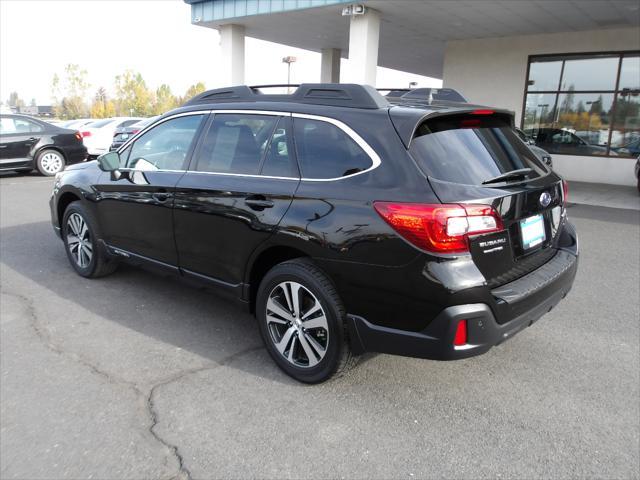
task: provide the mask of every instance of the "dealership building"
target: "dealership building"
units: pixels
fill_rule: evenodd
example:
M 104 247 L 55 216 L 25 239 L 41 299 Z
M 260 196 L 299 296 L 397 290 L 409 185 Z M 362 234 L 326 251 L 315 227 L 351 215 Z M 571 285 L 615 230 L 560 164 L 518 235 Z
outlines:
M 552 153 L 556 170 L 570 180 L 635 186 L 634 163 L 640 152 L 640 4 L 637 0 L 549 0 L 515 1 L 476 0 L 366 0 L 356 3 L 340 0 L 183 0 L 191 6 L 192 24 L 220 30 L 224 71 L 229 85 L 244 83 L 245 59 L 245 36 L 305 49 L 321 53 L 321 73 L 318 81 L 376 84 L 376 67 L 380 66 L 442 79 L 444 87 L 456 89 L 471 102 L 514 110 L 516 124 L 539 145 Z M 349 75 L 340 73 L 340 58 L 349 58 Z

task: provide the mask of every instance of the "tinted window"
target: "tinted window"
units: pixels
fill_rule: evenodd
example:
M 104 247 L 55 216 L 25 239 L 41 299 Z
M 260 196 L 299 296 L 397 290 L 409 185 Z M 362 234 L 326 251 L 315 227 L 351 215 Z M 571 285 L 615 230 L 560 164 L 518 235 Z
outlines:
M 119 124 L 119 127 L 126 127 L 135 124 L 141 120 L 139 119 L 135 119 L 131 120 L 127 120 Z
M 547 171 L 535 156 L 519 138 L 506 119 L 497 115 L 486 116 L 462 115 L 453 115 L 426 121 L 419 127 L 410 147 L 410 152 L 425 173 L 437 179 L 457 183 L 479 185 L 484 181 L 510 171 L 525 168 L 534 169 L 527 178 L 536 178 Z
M 343 131 L 332 124 L 322 121 L 299 118 L 294 118 L 294 132 L 297 156 L 302 176 L 306 178 L 319 179 L 338 178 L 366 170 L 372 166 L 372 161 L 357 143 Z
M 260 172 L 262 175 L 284 177 L 297 177 L 298 173 L 295 167 L 294 160 L 292 154 L 292 136 L 290 130 L 290 118 L 282 117 L 279 121 L 277 126 L 272 136 L 266 152 L 263 166 Z
M 142 158 L 162 170 L 181 170 L 185 168 L 186 157 L 197 130 L 203 118 L 203 115 L 190 115 L 166 121 L 153 128 L 136 141 L 134 143 L 126 165 L 130 168 L 135 168 L 138 161 Z
M 198 171 L 224 173 L 247 174 L 257 174 L 259 170 L 270 140 L 278 121 L 278 117 L 273 116 L 242 114 L 216 114 L 203 140 L 194 169 Z

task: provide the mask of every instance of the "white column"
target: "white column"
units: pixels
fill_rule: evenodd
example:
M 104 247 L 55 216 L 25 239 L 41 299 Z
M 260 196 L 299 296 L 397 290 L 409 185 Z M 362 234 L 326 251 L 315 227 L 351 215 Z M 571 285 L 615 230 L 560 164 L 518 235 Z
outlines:
M 221 42 L 222 56 L 222 75 L 225 80 L 225 86 L 231 86 L 240 85 L 245 83 L 244 75 L 245 71 L 245 29 L 243 25 L 227 24 L 219 28 Z
M 340 73 L 341 49 L 330 48 L 321 50 L 321 83 L 340 83 Z
M 368 7 L 364 15 L 353 15 L 350 20 L 349 49 L 350 70 L 349 81 L 352 83 L 368 84 L 374 86 L 376 85 L 376 70 L 378 57 L 380 26 L 381 21 L 379 12 Z

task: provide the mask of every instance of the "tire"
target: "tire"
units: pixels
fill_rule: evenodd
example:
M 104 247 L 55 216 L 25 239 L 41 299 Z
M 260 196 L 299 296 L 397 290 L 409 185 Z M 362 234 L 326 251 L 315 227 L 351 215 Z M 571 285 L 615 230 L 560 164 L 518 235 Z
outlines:
M 66 162 L 62 153 L 52 149 L 45 149 L 38 153 L 36 160 L 36 165 L 39 172 L 45 176 L 53 176 L 64 169 Z
M 276 265 L 265 275 L 258 290 L 256 302 L 256 313 L 261 334 L 267 350 L 277 365 L 287 374 L 300 382 L 309 383 L 319 383 L 342 375 L 357 363 L 357 357 L 352 354 L 349 347 L 345 322 L 345 310 L 332 282 L 321 270 L 308 260 L 296 259 Z M 297 306 L 294 302 L 295 292 L 299 292 Z
M 68 206 L 64 213 L 61 228 L 66 252 L 71 265 L 80 276 L 87 278 L 98 278 L 112 273 L 117 267 L 117 261 L 110 258 L 105 250 L 97 241 L 100 237 L 97 221 L 88 209 L 77 200 Z

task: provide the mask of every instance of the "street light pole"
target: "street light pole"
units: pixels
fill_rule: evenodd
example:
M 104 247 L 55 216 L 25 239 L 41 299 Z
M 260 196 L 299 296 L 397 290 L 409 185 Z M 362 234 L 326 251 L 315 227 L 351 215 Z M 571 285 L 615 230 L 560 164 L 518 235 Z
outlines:
M 291 75 L 291 64 L 296 62 L 297 58 L 294 56 L 287 56 L 282 58 L 282 62 L 287 64 L 287 92 L 290 93 L 290 89 L 289 85 L 291 84 L 290 73 Z

